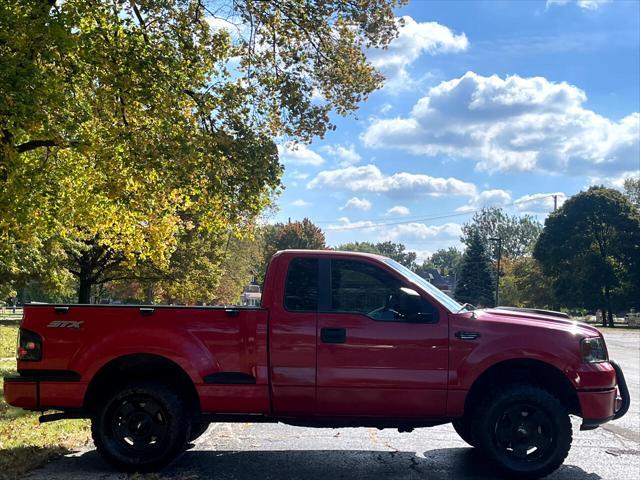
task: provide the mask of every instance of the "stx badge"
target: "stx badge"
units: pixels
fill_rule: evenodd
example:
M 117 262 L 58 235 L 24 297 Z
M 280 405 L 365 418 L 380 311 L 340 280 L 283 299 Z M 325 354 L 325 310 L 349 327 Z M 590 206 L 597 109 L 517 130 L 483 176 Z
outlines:
M 50 322 L 47 326 L 47 327 L 52 328 L 63 328 L 80 329 L 82 324 L 85 322 L 81 321 L 66 321 L 57 320 Z

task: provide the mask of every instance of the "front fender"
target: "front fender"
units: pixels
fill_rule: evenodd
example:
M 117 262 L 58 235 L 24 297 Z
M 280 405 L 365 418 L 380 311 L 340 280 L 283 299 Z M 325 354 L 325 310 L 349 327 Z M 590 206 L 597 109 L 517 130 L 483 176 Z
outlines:
M 529 331 L 514 335 L 496 334 L 489 332 L 481 335 L 477 340 L 469 341 L 459 340 L 455 338 L 451 339 L 451 368 L 449 378 L 449 387 L 453 389 L 469 390 L 478 377 L 494 365 L 506 361 L 518 359 L 534 360 L 553 366 L 564 374 L 576 389 L 580 380 L 578 372 L 581 363 L 578 354 L 578 341 L 574 342 L 558 331 L 553 332 L 557 337 L 553 343 L 548 332 L 542 330 L 538 332 Z

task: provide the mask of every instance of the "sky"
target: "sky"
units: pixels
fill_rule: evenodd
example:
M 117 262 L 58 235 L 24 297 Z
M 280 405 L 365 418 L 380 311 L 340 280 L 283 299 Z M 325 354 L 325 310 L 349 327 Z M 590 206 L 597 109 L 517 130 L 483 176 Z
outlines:
M 332 116 L 337 130 L 296 149 L 284 144 L 278 148 L 285 168 L 283 194 L 277 199 L 278 211 L 270 221 L 300 220 L 306 216 L 324 230 L 328 246 L 354 241 L 400 241 L 422 261 L 439 248 L 460 247 L 461 226 L 484 206 L 498 206 L 513 214 L 532 214 L 542 221 L 553 208 L 554 194 L 560 206 L 566 198 L 596 183 L 620 189 L 624 178 L 640 172 L 640 0 L 575 0 L 475 1 L 414 1 L 395 12 L 405 23 L 387 50 L 367 52 L 370 61 L 386 76 L 385 87 L 373 93 L 352 117 Z

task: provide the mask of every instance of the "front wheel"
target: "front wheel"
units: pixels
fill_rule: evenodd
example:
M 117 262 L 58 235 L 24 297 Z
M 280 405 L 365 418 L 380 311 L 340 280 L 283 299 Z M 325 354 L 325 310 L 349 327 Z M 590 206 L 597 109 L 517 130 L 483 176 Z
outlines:
M 181 396 L 169 386 L 150 382 L 142 382 L 117 389 L 98 409 L 92 420 L 92 436 L 97 450 L 105 460 L 122 470 L 144 472 L 156 470 L 169 463 L 184 451 L 190 434 L 191 420 L 188 416 L 185 403 Z
M 485 399 L 482 406 L 477 411 L 482 415 L 476 415 L 472 426 L 474 439 L 479 447 L 505 472 L 518 478 L 527 479 L 539 478 L 548 475 L 559 467 L 567 456 L 572 440 L 572 430 L 569 416 L 565 407 L 558 399 L 545 389 L 536 386 L 524 385 L 513 385 L 493 393 Z

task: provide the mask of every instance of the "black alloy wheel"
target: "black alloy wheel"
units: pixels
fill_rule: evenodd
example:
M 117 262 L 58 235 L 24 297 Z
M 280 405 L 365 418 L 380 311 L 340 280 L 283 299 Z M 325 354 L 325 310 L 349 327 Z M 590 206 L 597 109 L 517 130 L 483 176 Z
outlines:
M 99 408 L 92 419 L 92 436 L 98 451 L 105 460 L 122 470 L 144 472 L 156 470 L 168 464 L 186 449 L 191 430 L 192 418 L 188 413 L 187 402 L 172 386 L 153 382 L 142 382 L 117 389 Z
M 494 439 L 497 449 L 505 456 L 521 462 L 531 462 L 545 459 L 551 453 L 556 434 L 553 424 L 553 419 L 537 406 L 526 402 L 518 402 L 505 410 L 503 415 L 495 422 Z
M 142 394 L 125 397 L 113 405 L 113 412 L 109 414 L 111 421 L 111 431 L 115 441 L 120 442 L 120 448 L 126 450 L 131 449 L 139 454 L 148 456 L 153 454 L 153 450 L 158 449 L 169 434 L 168 412 L 152 397 Z

